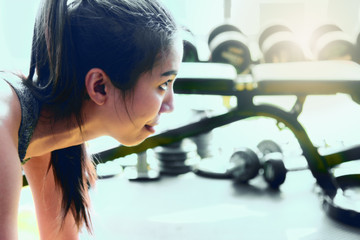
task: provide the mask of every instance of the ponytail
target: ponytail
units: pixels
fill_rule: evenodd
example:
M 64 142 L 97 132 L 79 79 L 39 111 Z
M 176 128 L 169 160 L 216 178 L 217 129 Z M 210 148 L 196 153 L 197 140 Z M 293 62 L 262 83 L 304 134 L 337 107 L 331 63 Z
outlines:
M 63 194 L 60 219 L 63 225 L 65 218 L 70 211 L 74 218 L 76 224 L 79 230 L 84 223 L 86 227 L 91 233 L 91 221 L 89 211 L 90 204 L 88 194 L 88 185 L 89 183 L 93 184 L 96 178 L 95 174 L 90 174 L 94 172 L 94 166 L 88 158 L 85 152 L 85 149 L 83 145 L 80 145 L 62 149 L 52 152 L 49 170 L 52 165 L 56 186 L 59 187 Z
M 80 113 L 81 105 L 82 101 L 74 101 L 70 96 L 75 96 L 78 98 L 83 98 L 83 90 L 77 82 L 76 67 L 76 60 L 72 50 L 73 46 L 67 11 L 67 0 L 43 0 L 35 23 L 32 47 L 30 68 L 28 77 L 23 79 L 24 82 L 32 91 L 35 97 L 43 103 L 43 107 L 51 111 L 54 116 L 54 122 L 61 119 L 68 119 L 70 115 L 74 115 L 81 130 L 82 120 Z M 88 184 L 94 184 L 96 178 L 95 169 L 92 161 L 86 154 L 85 147 L 81 145 L 58 150 L 52 152 L 49 170 L 52 165 L 56 185 L 62 193 L 61 213 L 60 217 L 62 227 L 69 211 L 73 216 L 76 224 L 79 229 L 84 223 L 89 232 L 91 232 L 91 221 L 88 208 L 89 208 Z M 37 79 L 35 79 L 35 71 L 37 75 Z
M 25 80 L 25 84 L 33 90 L 35 96 L 44 103 L 44 107 L 50 109 L 54 116 L 55 120 L 62 119 L 74 115 L 80 126 L 82 125 L 82 119 L 79 114 L 83 102 L 75 99 L 83 99 L 85 95 L 85 85 L 81 83 L 81 79 L 78 73 L 78 60 L 75 52 L 68 11 L 67 0 L 44 0 L 40 8 L 35 24 L 33 37 L 29 75 Z M 38 79 L 34 79 L 35 71 Z

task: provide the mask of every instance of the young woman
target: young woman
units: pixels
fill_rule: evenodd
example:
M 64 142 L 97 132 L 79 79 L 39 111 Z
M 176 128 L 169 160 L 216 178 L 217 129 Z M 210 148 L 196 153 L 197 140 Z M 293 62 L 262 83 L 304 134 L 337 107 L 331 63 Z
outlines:
M 136 145 L 155 132 L 154 128 L 159 122 L 160 114 L 173 111 L 173 85 L 182 57 L 182 41 L 179 37 L 177 26 L 168 11 L 155 0 L 76 0 L 67 2 L 66 0 L 45 0 L 42 4 L 35 24 L 29 77 L 20 77 L 10 74 L 1 73 L 0 89 L 0 240 L 17 239 L 17 213 L 22 181 L 22 169 L 24 170 L 33 194 L 41 239 L 78 239 L 78 233 L 84 224 L 91 231 L 91 223 L 89 212 L 88 184 L 93 184 L 96 176 L 92 162 L 85 152 L 83 142 L 104 135 L 110 135 L 125 145 Z

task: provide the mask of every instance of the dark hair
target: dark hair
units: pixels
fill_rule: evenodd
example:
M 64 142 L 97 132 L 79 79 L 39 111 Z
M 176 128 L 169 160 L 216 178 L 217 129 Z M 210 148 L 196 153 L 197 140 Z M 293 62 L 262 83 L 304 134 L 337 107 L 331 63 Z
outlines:
M 81 109 L 83 102 L 87 97 L 84 81 L 87 72 L 93 68 L 101 68 L 110 78 L 111 82 L 125 94 L 130 92 L 134 87 L 140 74 L 151 70 L 156 62 L 165 56 L 174 40 L 177 29 L 175 22 L 167 10 L 157 0 L 74 0 L 69 3 L 65 0 L 44 0 L 36 20 L 34 31 L 29 75 L 24 81 L 34 94 L 42 103 L 44 108 L 52 113 L 55 121 L 75 116 L 77 123 L 81 130 L 82 122 Z M 70 210 L 74 216 L 76 223 L 79 228 L 84 222 L 89 230 L 90 224 L 87 208 L 87 199 L 85 181 L 86 176 L 93 176 L 92 169 L 86 158 L 81 145 L 53 152 L 51 161 L 58 184 L 63 192 L 62 209 L 62 221 Z

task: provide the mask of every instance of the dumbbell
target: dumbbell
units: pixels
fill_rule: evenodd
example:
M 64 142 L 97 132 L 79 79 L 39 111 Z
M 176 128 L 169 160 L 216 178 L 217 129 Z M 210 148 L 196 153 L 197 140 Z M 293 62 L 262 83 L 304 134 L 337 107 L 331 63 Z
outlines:
M 313 55 L 316 60 L 352 60 L 356 59 L 355 52 L 355 45 L 349 35 L 342 31 L 342 29 L 336 25 L 332 24 L 325 24 L 315 29 L 312 34 L 310 38 L 309 45 L 311 51 Z
M 248 70 L 251 63 L 251 54 L 248 45 L 248 40 L 246 36 L 235 26 L 230 24 L 224 24 L 217 27 L 210 32 L 208 40 L 209 50 L 210 48 L 211 56 L 210 61 L 218 63 L 227 63 L 232 65 L 235 67 L 238 74 L 244 73 Z
M 281 147 L 275 142 L 271 140 L 263 140 L 257 145 L 258 153 L 249 148 L 243 148 L 239 149 L 231 155 L 230 160 L 230 167 L 229 171 L 236 182 L 246 183 L 250 180 L 256 177 L 267 161 L 274 161 L 279 162 L 276 160 L 282 161 L 283 156 Z M 267 177 L 264 176 L 265 181 L 272 187 L 276 188 L 280 186 L 283 182 L 279 181 L 283 176 L 282 171 L 278 170 L 278 165 L 274 164 L 275 170 L 271 172 L 267 172 Z M 271 170 L 270 167 L 274 165 L 269 165 L 269 168 L 266 170 Z
M 278 160 L 282 160 L 282 153 L 279 152 L 275 153 L 270 153 L 261 158 L 252 150 L 249 148 L 241 148 L 232 154 L 230 158 L 230 162 L 228 171 L 230 172 L 235 181 L 245 183 L 259 175 L 260 171 L 268 160 L 264 159 Z M 276 184 L 275 180 L 279 177 L 277 176 L 269 176 L 269 178 L 265 178 L 266 182 L 272 186 Z M 277 172 L 273 173 L 277 175 Z
M 280 146 L 275 142 L 271 140 L 263 140 L 257 145 L 258 153 L 249 148 L 245 147 L 239 149 L 231 155 L 230 159 L 229 170 L 228 170 L 236 181 L 245 183 L 254 178 L 259 174 L 259 170 L 261 169 L 263 164 L 271 155 L 272 159 L 274 156 L 278 157 L 282 157 L 282 150 Z
M 271 188 L 278 189 L 285 181 L 287 172 L 292 171 L 297 171 L 309 169 L 307 167 L 303 167 L 288 169 L 286 169 L 283 159 L 283 155 L 280 147 L 276 143 L 269 140 L 265 140 L 258 145 L 258 148 L 262 154 L 261 156 L 257 155 L 254 151 L 248 148 L 244 148 L 234 153 L 233 154 L 230 159 L 231 166 L 231 171 L 232 175 L 236 181 L 245 183 L 252 179 L 258 175 L 261 169 L 263 170 L 263 178 Z
M 272 25 L 265 28 L 261 32 L 259 39 L 259 47 L 263 55 L 263 60 L 267 63 L 285 62 L 304 61 L 305 57 L 303 50 L 301 46 L 297 41 L 294 34 L 290 28 L 286 26 L 281 24 Z
M 259 154 L 255 153 L 252 149 L 244 147 L 242 148 L 238 148 L 236 152 L 232 154 L 231 158 L 226 159 L 222 159 L 221 156 L 215 156 L 208 158 L 202 159 L 197 166 L 193 169 L 196 174 L 207 177 L 213 178 L 230 179 L 234 179 L 240 182 L 246 182 L 258 175 L 260 168 L 261 170 L 262 163 L 261 161 L 264 155 L 275 152 L 281 152 L 282 150 L 278 144 L 271 140 L 262 140 L 257 146 Z

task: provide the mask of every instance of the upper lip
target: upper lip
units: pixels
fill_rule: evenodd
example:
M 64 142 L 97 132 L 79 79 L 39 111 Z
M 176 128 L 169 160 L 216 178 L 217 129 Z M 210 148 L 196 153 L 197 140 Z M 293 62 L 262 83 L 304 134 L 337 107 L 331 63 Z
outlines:
M 159 124 L 159 122 L 157 121 L 152 122 L 145 125 L 153 127 Z
M 159 124 L 157 123 L 152 123 L 150 124 L 145 124 L 148 126 L 153 127 Z

